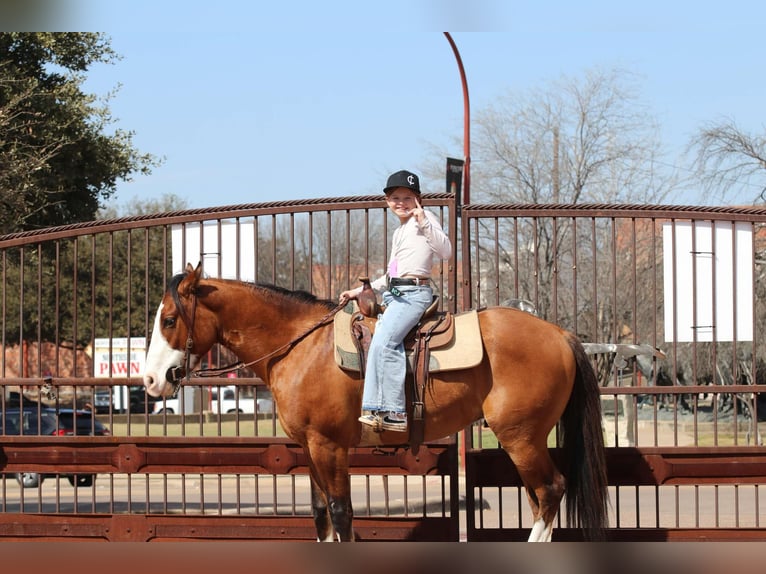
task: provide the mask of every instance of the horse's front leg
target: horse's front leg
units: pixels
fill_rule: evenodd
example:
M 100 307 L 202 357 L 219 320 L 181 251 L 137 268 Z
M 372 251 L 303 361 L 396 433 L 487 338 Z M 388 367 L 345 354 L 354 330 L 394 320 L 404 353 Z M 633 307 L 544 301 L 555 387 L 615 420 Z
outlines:
M 308 444 L 308 449 L 310 460 L 312 480 L 312 508 L 319 541 L 333 541 L 333 531 L 340 541 L 354 541 L 353 520 L 353 511 L 350 492 L 350 479 L 348 471 L 348 450 L 338 446 L 325 444 L 321 446 Z
M 312 513 L 317 533 L 317 542 L 335 542 L 335 531 L 329 514 L 327 498 L 325 494 L 317 483 L 312 473 L 310 477 Z

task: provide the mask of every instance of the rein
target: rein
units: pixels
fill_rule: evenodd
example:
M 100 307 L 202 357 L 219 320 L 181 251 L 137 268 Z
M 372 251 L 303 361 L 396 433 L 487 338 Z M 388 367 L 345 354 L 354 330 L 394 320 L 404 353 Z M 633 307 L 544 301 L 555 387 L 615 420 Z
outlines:
M 193 372 L 195 377 L 214 377 L 248 367 L 272 357 L 289 348 L 303 339 L 320 327 L 329 323 L 338 312 L 345 307 L 345 304 L 338 304 L 318 321 L 301 334 L 274 350 L 252 361 L 245 363 L 241 361 L 223 367 L 212 369 L 201 369 Z M 188 333 L 183 362 L 185 366 L 186 379 L 188 383 L 192 375 L 190 367 L 191 351 L 193 344 L 193 331 L 197 302 L 196 290 L 192 290 L 192 308 L 191 317 L 188 316 L 180 301 L 177 291 L 173 293 L 176 305 L 180 310 L 181 317 L 187 328 Z M 172 372 L 172 377 L 167 377 L 174 386 L 174 395 L 177 393 L 181 379 L 179 371 L 181 367 L 173 367 Z

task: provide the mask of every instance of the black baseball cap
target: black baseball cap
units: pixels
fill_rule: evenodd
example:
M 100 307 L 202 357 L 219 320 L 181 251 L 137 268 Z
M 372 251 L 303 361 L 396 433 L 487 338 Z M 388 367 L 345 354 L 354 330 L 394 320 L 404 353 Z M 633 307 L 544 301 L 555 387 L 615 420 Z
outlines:
M 390 175 L 387 181 L 386 186 L 383 191 L 387 194 L 394 189 L 400 187 L 407 188 L 418 194 L 421 194 L 418 175 L 406 170 L 401 170 Z

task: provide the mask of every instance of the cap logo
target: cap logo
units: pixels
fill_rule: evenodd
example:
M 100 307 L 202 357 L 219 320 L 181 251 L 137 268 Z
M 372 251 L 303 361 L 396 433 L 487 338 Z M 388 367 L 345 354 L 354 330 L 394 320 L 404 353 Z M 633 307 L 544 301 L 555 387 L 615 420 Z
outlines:
M 414 176 L 413 175 L 409 175 L 408 174 L 407 179 L 408 184 L 413 185 L 415 184 Z

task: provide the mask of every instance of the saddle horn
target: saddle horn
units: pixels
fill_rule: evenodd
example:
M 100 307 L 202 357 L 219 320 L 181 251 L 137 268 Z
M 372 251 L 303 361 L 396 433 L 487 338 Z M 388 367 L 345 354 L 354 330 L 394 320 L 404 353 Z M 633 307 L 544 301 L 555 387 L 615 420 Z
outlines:
M 368 277 L 359 277 L 359 280 L 363 285 L 361 293 L 357 297 L 357 302 L 360 311 L 364 316 L 371 317 L 377 317 L 380 311 L 375 292 L 372 288 Z

